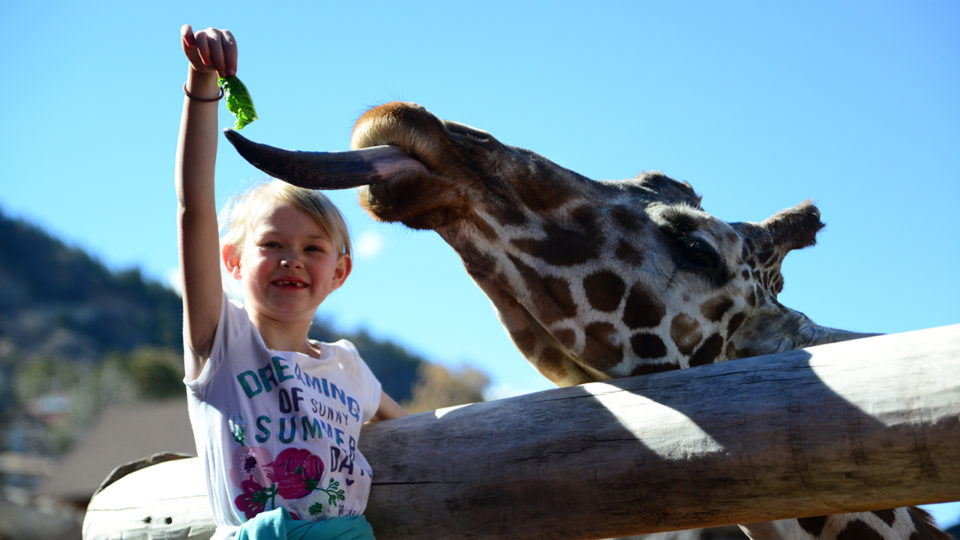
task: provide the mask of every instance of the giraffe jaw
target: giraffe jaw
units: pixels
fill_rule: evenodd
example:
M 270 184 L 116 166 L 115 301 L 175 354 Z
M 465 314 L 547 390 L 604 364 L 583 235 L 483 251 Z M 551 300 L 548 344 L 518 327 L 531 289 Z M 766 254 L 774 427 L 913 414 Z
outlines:
M 412 158 L 397 146 L 383 145 L 343 152 L 304 152 L 287 150 L 251 141 L 232 129 L 227 129 L 224 134 L 241 156 L 254 166 L 271 176 L 300 187 L 311 189 L 345 189 L 379 183 L 389 179 L 404 176 L 416 176 L 426 174 L 427 170 L 423 164 Z

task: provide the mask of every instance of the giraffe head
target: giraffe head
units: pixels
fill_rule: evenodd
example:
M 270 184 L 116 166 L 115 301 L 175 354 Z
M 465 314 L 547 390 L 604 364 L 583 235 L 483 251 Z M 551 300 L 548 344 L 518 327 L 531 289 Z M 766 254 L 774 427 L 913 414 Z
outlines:
M 360 203 L 377 219 L 436 231 L 460 256 L 468 273 L 490 298 L 515 345 L 546 377 L 561 385 L 633 375 L 779 351 L 852 337 L 847 333 L 817 326 L 802 314 L 776 301 L 784 283 L 779 268 L 788 251 L 812 245 L 822 225 L 817 208 L 807 201 L 758 223 L 727 223 L 703 211 L 694 189 L 659 173 L 645 173 L 631 180 L 595 182 L 527 150 L 505 145 L 486 132 L 438 118 L 416 104 L 392 103 L 369 110 L 358 120 L 352 138 L 353 152 L 335 153 L 291 152 L 253 143 L 230 131 L 228 137 L 247 160 L 273 176 L 307 188 L 341 188 L 361 185 Z

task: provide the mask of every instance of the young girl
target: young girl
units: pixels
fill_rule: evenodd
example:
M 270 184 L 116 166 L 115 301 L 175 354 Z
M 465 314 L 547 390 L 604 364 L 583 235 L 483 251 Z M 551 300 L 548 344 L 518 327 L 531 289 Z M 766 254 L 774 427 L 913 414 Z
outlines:
M 388 395 L 349 342 L 321 343 L 306 338 L 316 311 L 325 298 L 344 283 L 351 270 L 350 242 L 342 216 L 324 195 L 276 181 L 258 187 L 236 201 L 226 214 L 225 231 L 221 250 L 214 194 L 214 178 L 219 100 L 217 77 L 236 74 L 238 46 L 230 32 L 211 28 L 195 33 L 188 24 L 181 29 L 183 50 L 189 62 L 176 163 L 176 184 L 179 207 L 179 239 L 184 308 L 185 372 L 190 416 L 199 454 L 205 466 L 207 485 L 219 539 L 235 534 L 242 538 L 258 531 L 309 527 L 314 537 L 335 537 L 342 527 L 370 531 L 362 516 L 370 487 L 371 469 L 356 445 L 363 422 L 398 417 L 407 414 Z M 242 308 L 225 298 L 219 265 L 221 257 L 228 273 L 241 283 L 244 300 Z

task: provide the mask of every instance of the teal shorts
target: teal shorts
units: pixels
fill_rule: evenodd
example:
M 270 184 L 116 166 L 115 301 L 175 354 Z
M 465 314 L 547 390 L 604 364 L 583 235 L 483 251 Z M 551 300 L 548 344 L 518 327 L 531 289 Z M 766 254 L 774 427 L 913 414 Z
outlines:
M 273 510 L 261 513 L 244 523 L 240 528 L 236 536 L 236 540 L 375 540 L 372 529 L 363 515 L 341 517 L 320 521 L 309 521 L 293 519 L 287 510 L 281 507 Z

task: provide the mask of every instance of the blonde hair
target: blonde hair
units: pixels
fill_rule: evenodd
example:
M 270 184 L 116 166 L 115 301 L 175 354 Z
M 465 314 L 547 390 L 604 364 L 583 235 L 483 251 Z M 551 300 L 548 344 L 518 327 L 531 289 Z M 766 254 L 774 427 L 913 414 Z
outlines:
M 219 214 L 219 222 L 221 233 L 221 243 L 242 250 L 249 224 L 257 218 L 260 211 L 269 204 L 283 203 L 288 204 L 302 211 L 313 219 L 333 243 L 339 254 L 351 255 L 351 245 L 348 228 L 342 214 L 326 196 L 317 191 L 298 187 L 279 180 L 274 180 L 256 186 L 231 199 Z

